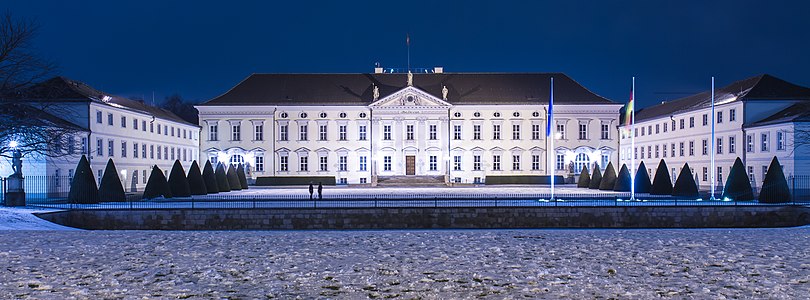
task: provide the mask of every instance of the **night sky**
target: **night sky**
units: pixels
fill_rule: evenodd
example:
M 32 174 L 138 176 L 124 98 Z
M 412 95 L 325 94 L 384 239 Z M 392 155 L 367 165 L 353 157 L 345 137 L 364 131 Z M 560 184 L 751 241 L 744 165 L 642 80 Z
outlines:
M 710 76 L 716 76 L 718 86 L 765 72 L 800 85 L 810 85 L 810 1 L 284 1 L 133 1 L 26 1 L 4 1 L 0 7 L 18 17 L 35 19 L 41 26 L 35 45 L 43 56 L 60 64 L 59 73 L 113 94 L 159 100 L 175 92 L 192 101 L 205 101 L 227 91 L 251 73 L 353 73 L 372 72 L 375 61 L 386 67 L 406 67 L 405 35 L 411 34 L 411 67 L 444 66 L 446 72 L 564 72 L 594 92 L 618 102 L 625 102 L 629 95 L 631 76 L 636 76 L 636 97 L 640 107 L 709 89 Z

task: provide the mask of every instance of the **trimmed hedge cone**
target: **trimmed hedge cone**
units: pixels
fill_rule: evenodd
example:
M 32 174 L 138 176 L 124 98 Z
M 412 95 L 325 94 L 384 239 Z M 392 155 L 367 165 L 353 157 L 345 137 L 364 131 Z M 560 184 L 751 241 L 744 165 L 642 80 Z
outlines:
M 171 191 L 165 176 L 160 168 L 156 165 L 154 165 L 151 172 L 146 186 L 143 195 L 143 199 L 151 199 L 159 197 L 170 198 L 172 197 Z
M 631 189 L 631 178 L 630 173 L 626 165 L 627 164 L 623 164 L 613 188 L 614 191 L 623 192 L 629 192 Z
M 203 171 L 202 176 L 205 184 L 206 190 L 208 194 L 214 194 L 219 193 L 219 188 L 217 183 L 217 179 L 213 168 L 210 161 L 206 161 Z
M 748 175 L 746 174 L 745 167 L 740 158 L 737 157 L 732 167 L 725 185 L 721 199 L 727 199 L 735 201 L 754 201 L 754 195 Z
M 606 168 L 606 170 L 604 176 L 603 176 L 599 185 L 599 190 L 613 190 L 616 180 L 617 179 L 615 170 L 612 164 L 612 162 L 610 162 Z
M 171 171 L 169 177 L 168 184 L 170 188 L 173 197 L 190 197 L 191 195 L 190 190 L 185 172 L 179 160 L 175 160 Z
M 791 194 L 781 166 L 777 158 L 774 156 L 768 168 L 767 172 L 763 181 L 762 188 L 759 195 L 759 202 L 766 203 L 782 203 L 789 202 L 791 198 Z
M 689 163 L 685 163 L 680 172 L 673 188 L 672 196 L 691 198 L 695 198 L 699 197 L 698 189 L 696 183 L 693 178 L 691 170 L 688 164 Z
M 189 188 L 191 195 L 207 195 L 207 188 L 199 167 L 195 159 L 192 164 L 187 175 L 187 180 Z
M 657 168 L 653 182 L 650 190 L 650 194 L 655 195 L 672 195 L 673 188 L 667 165 L 663 159 L 661 159 Z
M 118 173 L 112 158 L 109 158 L 99 186 L 99 191 L 98 191 L 100 200 L 106 202 L 125 202 L 126 198 L 125 191 L 118 175 Z
M 593 173 L 590 179 L 589 187 L 587 188 L 592 189 L 598 189 L 600 185 L 602 179 L 602 175 L 600 170 L 598 166 L 594 168 Z
M 231 164 L 228 169 L 227 172 L 227 177 L 229 185 L 231 191 L 237 191 L 242 189 L 240 181 L 236 171 L 236 167 L 235 166 Z
M 94 177 L 88 160 L 83 154 L 78 164 L 72 180 L 68 198 L 68 203 L 81 204 L 95 204 L 99 203 L 99 193 L 96 184 L 95 177 Z
M 636 173 L 634 178 L 635 190 L 636 193 L 650 193 L 651 187 L 650 177 L 648 173 L 645 165 L 643 161 L 639 164 L 639 168 Z
M 589 171 L 587 167 L 586 165 L 581 171 L 578 181 L 577 187 L 582 188 L 588 188 L 590 184 L 591 179 L 590 181 Z
M 229 192 L 231 191 L 230 186 L 225 169 L 224 168 L 224 164 L 220 163 L 217 166 L 215 174 L 217 183 L 218 189 L 221 192 Z
M 242 164 L 240 163 L 237 168 L 236 170 L 241 188 L 242 189 L 248 189 L 248 184 L 247 182 L 245 170 Z

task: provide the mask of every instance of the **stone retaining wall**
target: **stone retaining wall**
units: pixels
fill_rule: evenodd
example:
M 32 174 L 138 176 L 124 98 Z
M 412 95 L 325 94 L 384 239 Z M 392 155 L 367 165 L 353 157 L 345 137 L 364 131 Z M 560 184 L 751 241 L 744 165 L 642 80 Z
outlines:
M 356 208 L 334 209 L 229 209 L 121 210 L 74 210 L 40 214 L 41 218 L 63 225 L 87 229 L 173 230 L 257 230 L 280 229 L 407 229 L 454 228 L 705 228 L 744 227 L 784 227 L 810 224 L 810 208 L 799 206 L 742 206 L 738 207 L 556 207 L 468 208 Z

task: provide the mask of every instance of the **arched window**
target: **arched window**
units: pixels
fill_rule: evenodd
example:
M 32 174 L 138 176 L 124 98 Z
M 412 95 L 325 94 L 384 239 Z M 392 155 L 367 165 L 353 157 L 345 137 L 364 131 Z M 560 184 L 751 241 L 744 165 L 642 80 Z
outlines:
M 240 164 L 244 164 L 245 161 L 243 156 L 235 154 L 230 157 L 230 164 L 236 165 Z
M 576 156 L 575 161 L 575 171 L 576 173 L 580 173 L 584 167 L 587 167 L 590 162 L 590 160 L 587 154 L 583 153 L 580 153 Z

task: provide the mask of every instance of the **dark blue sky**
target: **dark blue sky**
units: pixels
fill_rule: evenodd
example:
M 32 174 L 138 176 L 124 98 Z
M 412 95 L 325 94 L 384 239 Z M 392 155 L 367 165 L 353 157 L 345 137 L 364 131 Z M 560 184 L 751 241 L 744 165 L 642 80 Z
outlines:
M 228 90 L 251 73 L 343 73 L 372 72 L 375 61 L 392 68 L 406 66 L 405 34 L 411 35 L 411 66 L 420 67 L 444 66 L 447 72 L 564 72 L 596 93 L 620 102 L 627 101 L 631 76 L 636 76 L 636 96 L 640 107 L 709 89 L 710 76 L 717 76 L 718 86 L 765 72 L 798 84 L 810 86 L 810 3 L 806 1 L 292 1 L 130 1 L 40 1 L 32 0 L 1 3 L 17 17 L 34 18 L 42 27 L 35 43 L 42 55 L 59 63 L 61 74 L 115 94 L 151 99 L 153 91 L 159 101 L 173 92 L 195 101 L 207 100 Z

